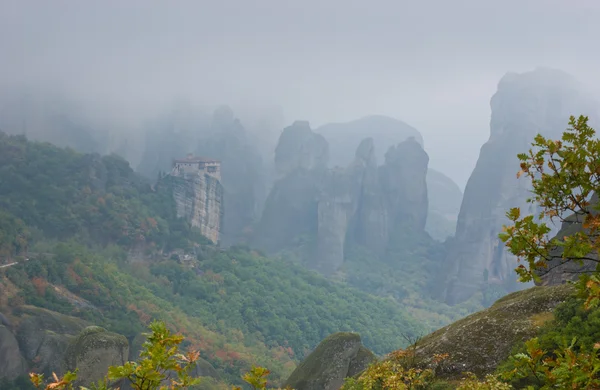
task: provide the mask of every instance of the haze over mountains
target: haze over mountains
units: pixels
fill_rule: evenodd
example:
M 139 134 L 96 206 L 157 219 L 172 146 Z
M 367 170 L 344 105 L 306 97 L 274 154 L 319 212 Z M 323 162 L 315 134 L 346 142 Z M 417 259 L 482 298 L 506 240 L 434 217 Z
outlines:
M 557 268 L 545 271 L 542 283 L 548 287 L 497 299 L 531 285 L 518 284 L 514 270 L 518 263 L 498 238 L 508 209 L 519 206 L 526 214 L 540 211 L 526 201 L 531 190 L 526 180 L 517 178 L 518 153 L 526 152 L 537 133 L 556 139 L 567 128 L 569 116 L 588 115 L 592 126 L 600 124 L 600 61 L 593 37 L 600 36 L 600 4 L 594 1 L 514 0 L 487 4 L 474 0 L 408 3 L 404 1 L 263 1 L 99 2 L 0 1 L 0 390 L 21 389 L 29 371 L 80 369 L 90 379 L 103 377 L 108 359 L 118 363 L 138 357 L 145 327 L 156 318 L 187 337 L 186 345 L 200 350 L 199 375 L 211 378 L 201 390 L 218 390 L 242 384 L 241 376 L 256 363 L 270 368 L 274 386 L 292 382 L 302 390 L 338 390 L 345 377 L 360 373 L 367 364 L 429 333 L 427 349 L 436 353 L 459 342 L 468 350 L 489 351 L 468 336 L 478 323 L 488 323 L 503 356 L 492 356 L 494 368 L 513 349 L 515 337 L 498 333 L 497 327 L 511 328 L 508 320 L 492 318 L 499 311 L 516 314 L 515 334 L 533 336 L 546 315 L 571 292 L 555 286 L 573 278 Z M 328 386 L 305 369 L 315 355 L 336 356 L 317 365 L 326 373 L 340 355 L 345 359 Z M 103 359 L 88 359 L 80 353 L 86 337 L 112 339 L 113 347 L 94 352 Z M 519 310 L 531 295 L 542 303 Z M 347 340 L 347 349 L 337 355 L 336 340 Z M 465 364 L 460 356 L 451 371 Z

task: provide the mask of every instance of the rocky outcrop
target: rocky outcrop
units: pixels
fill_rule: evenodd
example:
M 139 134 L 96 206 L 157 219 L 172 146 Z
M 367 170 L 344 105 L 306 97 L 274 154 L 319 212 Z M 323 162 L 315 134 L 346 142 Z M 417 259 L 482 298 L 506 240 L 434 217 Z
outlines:
M 87 326 L 85 321 L 41 308 L 30 306 L 23 306 L 18 311 L 20 321 L 17 333 L 17 338 L 21 352 L 27 361 L 31 362 L 32 368 L 39 372 L 54 372 L 61 376 L 65 371 L 64 359 L 67 348 L 74 337 Z
M 466 317 L 434 332 L 420 340 L 416 346 L 416 353 L 419 361 L 426 366 L 435 354 L 449 354 L 448 358 L 437 371 L 437 376 L 443 378 L 458 379 L 466 372 L 472 372 L 480 376 L 493 373 L 499 363 L 507 359 L 516 345 L 536 335 L 542 325 L 553 318 L 553 309 L 576 291 L 571 285 L 548 287 L 535 287 L 510 294 L 497 301 L 489 308 Z
M 25 360 L 21 354 L 17 340 L 11 330 L 5 326 L 0 325 L 0 378 L 5 378 L 11 380 L 21 375 L 24 375 L 27 371 L 27 365 Z
M 122 365 L 127 361 L 129 348 L 127 339 L 124 336 L 109 332 L 101 327 L 92 326 L 84 329 L 71 343 L 66 352 L 65 358 L 66 368 L 72 371 L 78 369 L 78 377 L 76 385 L 88 386 L 92 383 L 104 378 L 110 366 Z
M 405 141 L 389 149 L 385 156 L 385 163 L 380 169 L 380 178 L 381 190 L 385 200 L 386 209 L 390 217 L 389 222 L 389 232 L 401 229 L 411 229 L 417 231 L 424 230 L 427 218 L 428 198 L 426 179 L 429 157 L 414 137 L 410 137 Z
M 373 139 L 367 138 L 358 145 L 353 162 L 345 168 L 325 169 L 327 146 L 322 137 L 312 132 L 306 123 L 298 122 L 284 130 L 277 149 L 276 160 L 279 173 L 286 175 L 276 182 L 267 200 L 255 242 L 257 246 L 271 252 L 302 246 L 304 261 L 307 266 L 327 275 L 335 274 L 344 263 L 344 253 L 348 240 L 365 247 L 379 255 L 385 251 L 391 235 L 403 230 L 423 231 L 427 216 L 427 187 L 425 179 L 429 158 L 414 137 L 390 148 L 386 154 L 385 163 L 378 168 Z
M 275 152 L 275 165 L 277 173 L 281 178 L 297 170 L 304 170 L 309 171 L 320 168 L 326 168 L 329 157 L 329 145 L 323 136 L 317 134 L 312 131 L 307 121 L 296 121 L 290 126 L 284 129 L 279 139 Z
M 376 150 L 375 158 L 378 163 L 384 161 L 385 154 L 389 147 L 396 145 L 413 136 L 422 147 L 423 145 L 423 140 L 419 131 L 407 124 L 399 120 L 381 115 L 372 115 L 349 122 L 343 123 L 333 123 L 324 125 L 316 129 L 316 133 L 323 135 L 329 144 L 331 166 L 346 167 L 352 163 L 354 158 L 354 152 L 361 142 L 367 138 L 372 138 L 374 146 Z
M 274 184 L 265 203 L 261 219 L 254 238 L 254 244 L 267 251 L 274 252 L 297 245 L 297 241 L 301 240 L 307 244 L 306 253 L 314 254 L 316 242 L 318 203 L 318 196 L 321 185 L 325 180 L 328 151 L 327 142 L 320 136 L 312 132 L 307 122 L 297 121 L 293 125 L 284 129 L 280 137 L 275 153 L 275 168 L 279 178 Z
M 254 139 L 249 137 L 245 129 L 229 107 L 222 107 L 214 111 L 207 134 L 200 139 L 194 151 L 196 155 L 212 157 L 221 161 L 221 183 L 223 187 L 223 224 L 220 243 L 225 246 L 248 241 L 250 232 L 253 226 L 260 218 L 263 203 L 266 197 L 266 173 L 263 162 Z
M 210 175 L 203 172 L 184 174 L 184 176 L 172 176 L 172 191 L 176 206 L 177 217 L 184 218 L 194 227 L 198 227 L 202 235 L 208 238 L 215 244 L 219 242 L 223 217 L 223 187 L 218 179 Z
M 304 359 L 287 380 L 284 385 L 297 390 L 338 390 L 342 385 L 345 378 L 353 376 L 367 368 L 376 358 L 370 351 L 363 346 L 359 335 L 354 333 L 336 333 L 325 338 L 308 357 Z
M 366 183 L 375 174 L 377 169 L 374 157 L 373 140 L 369 138 L 363 141 L 357 150 L 355 160 L 347 169 L 335 168 L 329 171 L 324 177 L 324 181 L 320 186 L 320 190 L 317 202 L 318 206 L 317 243 L 317 252 L 310 267 L 324 274 L 332 274 L 343 265 L 345 242 L 352 219 L 356 217 L 361 205 L 361 199 Z M 374 221 L 383 227 L 383 221 Z
M 519 169 L 517 154 L 528 151 L 536 133 L 558 139 L 567 126 L 569 116 L 595 112 L 595 103 L 581 92 L 581 87 L 569 76 L 561 72 L 547 69 L 538 69 L 531 72 L 520 74 L 509 73 L 503 77 L 491 102 L 490 138 L 483 146 L 476 166 L 467 184 L 459 213 L 455 237 L 444 263 L 448 268 L 444 270 L 442 298 L 448 303 L 453 304 L 466 300 L 487 283 L 502 285 L 509 291 L 517 288 L 516 283 L 512 284 L 516 259 L 505 250 L 498 237 L 502 225 L 508 223 L 505 213 L 510 207 L 521 207 L 523 213 L 536 211 L 525 201 L 529 196 L 527 179 L 517 180 L 516 173 Z
M 439 241 L 443 241 L 450 236 L 454 235 L 458 216 L 460 209 L 463 194 L 462 191 L 454 181 L 442 173 L 430 168 L 427 173 L 427 179 L 428 199 L 429 205 L 426 225 L 425 229 L 433 238 Z
M 260 154 L 256 139 L 250 136 L 230 108 L 225 106 L 217 109 L 211 114 L 187 105 L 181 104 L 148 124 L 149 129 L 146 134 L 146 145 L 138 171 L 153 180 L 160 172 L 170 172 L 172 168 L 172 161 L 189 153 L 199 156 L 205 156 L 221 161 L 221 184 L 223 188 L 223 216 L 219 242 L 224 246 L 247 241 L 252 227 L 260 218 L 263 203 L 266 198 L 266 179 L 267 173 Z

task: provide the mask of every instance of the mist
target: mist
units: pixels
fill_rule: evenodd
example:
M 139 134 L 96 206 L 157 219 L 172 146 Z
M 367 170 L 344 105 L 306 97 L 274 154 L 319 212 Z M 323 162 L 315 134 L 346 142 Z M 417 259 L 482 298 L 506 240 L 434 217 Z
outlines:
M 489 136 L 490 99 L 500 78 L 508 71 L 523 72 L 539 66 L 558 68 L 572 74 L 594 92 L 600 87 L 598 44 L 595 37 L 600 36 L 600 3 L 593 0 L 571 2 L 548 0 L 485 2 L 473 0 L 412 2 L 387 0 L 366 2 L 357 0 L 253 1 L 108 1 L 98 2 L 1 0 L 0 5 L 0 94 L 4 96 L 17 89 L 32 95 L 62 96 L 98 128 L 111 126 L 116 132 L 141 133 L 146 121 L 181 100 L 203 108 L 228 103 L 244 123 L 266 115 L 274 118 L 280 128 L 298 119 L 309 120 L 314 127 L 330 122 L 348 121 L 372 114 L 388 115 L 406 122 L 421 131 L 432 168 L 442 171 L 464 188 L 483 144 Z

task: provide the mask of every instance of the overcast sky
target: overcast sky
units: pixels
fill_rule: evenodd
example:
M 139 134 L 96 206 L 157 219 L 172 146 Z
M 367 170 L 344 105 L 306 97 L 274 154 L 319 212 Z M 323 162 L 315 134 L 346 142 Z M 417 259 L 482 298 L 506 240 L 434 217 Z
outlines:
M 16 82 L 57 87 L 89 101 L 110 101 L 129 113 L 151 110 L 177 96 L 205 102 L 240 105 L 273 104 L 283 107 L 286 122 L 305 118 L 315 127 L 326 122 L 351 120 L 370 114 L 386 114 L 403 120 L 422 131 L 431 166 L 448 174 L 463 187 L 489 134 L 489 101 L 501 76 L 508 71 L 527 71 L 543 65 L 568 71 L 596 91 L 600 91 L 600 1 L 596 0 L 301 0 L 197 0 L 193 1 L 75 0 L 0 0 L 0 82 Z

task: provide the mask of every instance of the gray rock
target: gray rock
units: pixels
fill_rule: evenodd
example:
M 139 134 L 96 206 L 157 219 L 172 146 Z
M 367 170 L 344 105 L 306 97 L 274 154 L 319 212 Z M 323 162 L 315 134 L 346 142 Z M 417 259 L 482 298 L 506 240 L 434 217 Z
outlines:
M 400 229 L 407 230 L 424 231 L 427 217 L 428 201 L 427 185 L 426 180 L 429 157 L 415 138 L 411 137 L 405 141 L 389 149 L 385 156 L 385 163 L 380 169 L 381 190 L 385 200 L 385 205 L 387 212 L 390 217 L 388 221 L 388 228 L 390 232 Z
M 535 336 L 543 324 L 553 319 L 553 309 L 576 291 L 571 285 L 549 287 L 535 287 L 522 291 L 512 293 L 498 300 L 488 309 L 475 313 L 438 330 L 424 337 L 416 344 L 417 361 L 424 366 L 428 365 L 435 354 L 448 354 L 449 356 L 437 371 L 436 376 L 449 379 L 460 379 L 464 372 L 472 372 L 480 376 L 493 373 L 496 369 L 499 363 L 507 359 L 516 345 Z
M 427 174 L 426 183 L 427 181 L 428 204 L 429 202 L 427 220 L 425 230 L 435 239 L 439 241 L 443 241 L 450 236 L 454 235 L 463 195 L 462 191 L 454 181 L 442 173 L 433 169 L 429 168 Z
M 198 173 L 184 177 L 172 177 L 172 191 L 176 206 L 176 210 L 178 218 L 184 218 L 194 227 L 198 228 L 202 235 L 206 237 L 216 244 L 219 243 L 222 229 L 224 212 L 223 203 L 224 190 L 222 184 L 218 179 L 207 174 Z
M 410 137 L 414 137 L 419 144 L 423 146 L 423 139 L 420 133 L 413 127 L 399 120 L 381 115 L 372 115 L 352 121 L 343 123 L 332 123 L 323 125 L 315 130 L 318 134 L 322 134 L 329 143 L 330 157 L 330 162 L 331 166 L 346 167 L 352 163 L 355 157 L 354 152 L 361 142 L 366 138 L 371 138 L 376 152 L 374 158 L 379 162 L 383 161 L 388 148 L 404 141 Z
M 296 121 L 290 126 L 285 128 L 282 133 L 275 151 L 275 164 L 277 173 L 279 177 L 283 177 L 299 169 L 308 170 L 308 171 L 319 168 L 326 168 L 329 156 L 329 146 L 324 137 L 312 131 L 307 121 Z
M 121 365 L 127 361 L 129 350 L 128 341 L 124 336 L 109 332 L 101 327 L 92 326 L 84 329 L 70 344 L 65 355 L 65 363 L 68 370 L 78 370 L 77 386 L 87 386 L 105 377 L 110 366 Z
M 11 331 L 7 327 L 0 325 L 0 378 L 6 378 L 10 380 L 14 379 L 20 375 L 24 375 L 27 371 L 27 364 L 20 352 L 17 340 Z
M 384 252 L 390 239 L 390 234 L 396 234 L 401 231 L 424 231 L 428 208 L 426 177 L 428 156 L 416 140 L 411 138 L 389 149 L 384 166 L 377 167 L 373 139 L 367 137 L 357 148 L 354 160 L 348 167 L 325 170 L 321 164 L 312 163 L 317 160 L 311 157 L 306 164 L 298 158 L 288 158 L 280 171 L 287 175 L 276 182 L 266 202 L 255 244 L 265 250 L 271 252 L 302 246 L 304 261 L 307 266 L 327 275 L 335 274 L 344 262 L 344 251 L 347 240 L 366 247 L 378 255 Z M 296 122 L 295 129 L 287 129 L 289 134 L 310 131 Z M 309 157 L 320 154 L 305 152 Z M 292 142 L 288 139 L 280 145 Z
M 526 200 L 529 196 L 529 182 L 524 178 L 518 181 L 516 174 L 519 169 L 517 154 L 528 151 L 535 135 L 540 132 L 548 137 L 558 138 L 567 127 L 569 115 L 593 115 L 596 111 L 596 104 L 571 77 L 562 72 L 548 69 L 538 69 L 531 72 L 520 74 L 510 73 L 503 77 L 498 86 L 498 90 L 491 100 L 492 115 L 490 125 L 490 138 L 483 146 L 476 166 L 467 184 L 458 219 L 455 237 L 444 262 L 448 266 L 443 272 L 443 284 L 442 298 L 448 303 L 453 304 L 464 301 L 488 283 L 500 284 L 510 291 L 519 288 L 514 279 L 515 258 L 504 249 L 504 244 L 497 238 L 502 226 L 509 222 L 505 216 L 506 211 L 512 207 L 521 207 L 522 213 L 536 212 Z M 488 274 L 487 282 L 483 277 Z
M 85 321 L 48 310 L 31 306 L 21 306 L 18 313 L 21 318 L 16 336 L 21 350 L 24 356 L 33 365 L 31 366 L 40 372 L 52 371 L 60 375 L 64 374 L 63 360 L 67 348 L 73 337 L 88 325 Z
M 3 314 L 0 311 L 0 325 L 7 327 L 8 329 L 12 331 L 12 325 L 8 318 Z
M 363 347 L 359 335 L 354 333 L 335 333 L 324 339 L 309 356 L 304 359 L 287 380 L 284 385 L 297 390 L 338 390 L 342 385 L 346 377 L 353 376 L 362 371 L 375 360 L 375 356 Z

